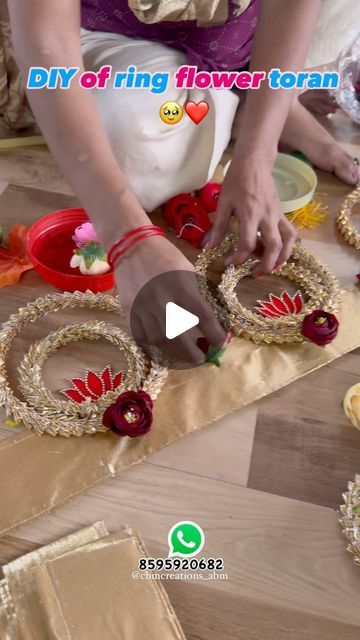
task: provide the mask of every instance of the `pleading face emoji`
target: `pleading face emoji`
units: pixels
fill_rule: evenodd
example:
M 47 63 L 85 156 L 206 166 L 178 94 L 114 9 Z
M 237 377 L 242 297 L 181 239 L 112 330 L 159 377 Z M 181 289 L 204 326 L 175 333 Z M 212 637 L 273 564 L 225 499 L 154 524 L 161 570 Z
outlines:
M 182 119 L 183 115 L 183 109 L 181 105 L 176 102 L 170 101 L 163 104 L 160 108 L 160 116 L 163 122 L 167 124 L 172 125 L 176 124 Z

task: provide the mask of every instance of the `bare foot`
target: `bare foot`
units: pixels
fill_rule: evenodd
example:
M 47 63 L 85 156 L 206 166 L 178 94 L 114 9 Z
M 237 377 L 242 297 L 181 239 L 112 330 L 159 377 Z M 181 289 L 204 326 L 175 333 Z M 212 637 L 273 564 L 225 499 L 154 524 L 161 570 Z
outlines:
M 299 97 L 299 101 L 307 110 L 316 115 L 323 116 L 336 113 L 337 109 L 339 108 L 334 99 L 327 90 L 323 89 L 316 89 L 312 90 L 309 90 L 303 93 Z
M 288 149 L 302 152 L 310 161 L 314 166 L 325 171 L 332 172 L 341 180 L 350 185 L 356 185 L 360 178 L 359 167 L 354 164 L 354 158 L 341 149 L 335 140 L 309 112 L 300 104 L 298 100 L 295 100 L 290 112 L 281 137 L 280 143 Z

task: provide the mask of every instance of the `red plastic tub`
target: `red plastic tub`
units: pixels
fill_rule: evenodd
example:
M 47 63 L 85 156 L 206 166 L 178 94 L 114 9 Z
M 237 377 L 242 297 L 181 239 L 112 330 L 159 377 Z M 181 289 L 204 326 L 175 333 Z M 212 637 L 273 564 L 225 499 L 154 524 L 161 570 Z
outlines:
M 114 273 L 110 271 L 102 275 L 82 275 L 78 269 L 70 268 L 70 260 L 76 247 L 72 237 L 76 228 L 89 219 L 83 208 L 61 210 L 48 214 L 35 223 L 31 228 L 28 237 L 28 251 L 30 259 L 35 269 L 45 281 L 61 290 L 70 292 L 79 291 L 84 292 L 89 289 L 95 293 L 107 291 L 115 286 Z

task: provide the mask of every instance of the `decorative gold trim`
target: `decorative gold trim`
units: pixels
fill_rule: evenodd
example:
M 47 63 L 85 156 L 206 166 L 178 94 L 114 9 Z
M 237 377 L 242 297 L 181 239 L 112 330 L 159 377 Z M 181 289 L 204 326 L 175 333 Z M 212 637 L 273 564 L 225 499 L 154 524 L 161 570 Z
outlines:
M 50 313 L 69 308 L 84 307 L 117 313 L 121 317 L 125 316 L 117 299 L 109 295 L 78 292 L 74 293 L 52 294 L 30 303 L 16 314 L 12 315 L 0 329 L 0 404 L 5 406 L 7 414 L 13 416 L 16 421 L 22 421 L 27 428 L 33 429 L 39 434 L 46 433 L 68 437 L 72 435 L 79 436 L 106 430 L 102 423 L 102 415 L 106 407 L 110 405 L 122 391 L 131 389 L 147 391 L 153 399 L 157 396 L 166 379 L 168 369 L 150 361 L 132 339 L 117 327 L 98 321 L 83 323 L 65 327 L 52 333 L 32 346 L 19 367 L 20 385 L 27 403 L 19 400 L 14 394 L 8 381 L 6 367 L 6 358 L 13 341 L 27 323 L 32 322 Z M 70 401 L 57 400 L 44 386 L 41 377 L 41 369 L 47 357 L 63 345 L 75 340 L 88 339 L 98 340 L 102 337 L 109 340 L 124 352 L 128 360 L 129 368 L 124 381 L 116 391 L 109 392 L 96 402 L 85 402 L 80 404 Z
M 304 337 L 301 331 L 302 323 L 306 315 L 317 309 L 323 309 L 332 312 L 336 312 L 340 305 L 340 286 L 335 276 L 313 256 L 306 250 L 296 245 L 289 261 L 277 269 L 272 271 L 270 275 L 283 276 L 298 284 L 301 290 L 305 292 L 308 299 L 299 315 L 290 315 L 277 318 L 267 318 L 244 307 L 239 301 L 235 291 L 236 286 L 243 277 L 250 276 L 253 268 L 258 260 L 251 259 L 242 265 L 227 268 L 222 277 L 218 290 L 227 314 L 229 325 L 234 334 L 252 340 L 256 343 L 276 343 L 280 344 L 287 343 L 304 342 Z M 218 302 L 213 296 L 206 283 L 206 277 L 207 271 L 212 262 L 235 248 L 237 239 L 235 235 L 225 237 L 221 245 L 210 250 L 203 250 L 196 264 L 196 270 L 199 276 L 199 286 L 208 302 L 213 306 L 215 312 L 221 321 L 222 318 L 218 310 Z
M 343 494 L 344 504 L 340 506 L 341 517 L 339 521 L 343 528 L 343 533 L 349 543 L 347 549 L 354 557 L 354 562 L 360 567 L 360 475 L 356 475 L 354 482 L 348 482 L 348 492 Z
M 352 210 L 355 204 L 357 204 L 360 200 L 360 186 L 359 186 L 345 198 L 342 208 L 336 219 L 336 224 L 339 231 L 342 235 L 344 239 L 348 244 L 353 246 L 358 250 L 360 250 L 360 233 L 353 223 L 351 221 Z

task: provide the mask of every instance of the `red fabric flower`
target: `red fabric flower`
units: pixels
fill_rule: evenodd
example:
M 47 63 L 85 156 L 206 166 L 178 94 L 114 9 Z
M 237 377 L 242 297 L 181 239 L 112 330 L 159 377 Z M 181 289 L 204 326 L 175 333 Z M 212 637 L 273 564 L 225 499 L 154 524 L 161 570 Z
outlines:
M 198 202 L 197 198 L 190 194 L 184 193 L 173 197 L 167 203 L 164 208 L 163 213 L 166 222 L 171 229 L 175 229 L 176 222 L 178 215 L 182 208 L 188 205 L 196 205 Z
M 120 372 L 115 375 L 112 372 L 111 366 L 109 364 L 102 372 L 100 376 L 92 371 L 88 370 L 86 373 L 85 379 L 75 378 L 71 380 L 71 382 L 74 388 L 67 389 L 61 392 L 70 399 L 78 403 L 82 403 L 86 400 L 96 400 L 109 391 L 113 391 L 120 385 L 124 378 L 124 372 Z
M 199 194 L 199 198 L 200 202 L 205 209 L 210 213 L 214 212 L 216 211 L 221 190 L 221 185 L 217 183 L 214 182 L 206 184 L 200 191 Z
M 211 229 L 211 223 L 207 212 L 200 204 L 184 206 L 178 213 L 175 223 L 175 229 L 177 236 L 189 242 L 194 248 L 200 248 L 205 235 Z
M 335 338 L 338 332 L 339 323 L 335 315 L 322 310 L 316 310 L 305 317 L 302 326 L 302 334 L 309 340 L 320 346 L 326 345 L 332 342 Z
M 127 436 L 131 438 L 138 437 L 146 434 L 150 431 L 153 419 L 152 409 L 153 403 L 149 395 L 143 391 L 129 391 L 121 394 L 113 404 L 107 408 L 103 416 L 103 424 L 117 435 L 122 436 Z

